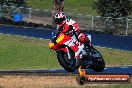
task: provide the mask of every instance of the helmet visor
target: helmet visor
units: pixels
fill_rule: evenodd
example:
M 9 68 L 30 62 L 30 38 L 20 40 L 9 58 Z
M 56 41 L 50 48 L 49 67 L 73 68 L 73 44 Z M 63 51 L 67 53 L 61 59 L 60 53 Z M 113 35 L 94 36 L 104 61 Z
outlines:
M 56 24 L 58 24 L 62 23 L 65 19 L 66 18 L 56 18 L 55 21 Z

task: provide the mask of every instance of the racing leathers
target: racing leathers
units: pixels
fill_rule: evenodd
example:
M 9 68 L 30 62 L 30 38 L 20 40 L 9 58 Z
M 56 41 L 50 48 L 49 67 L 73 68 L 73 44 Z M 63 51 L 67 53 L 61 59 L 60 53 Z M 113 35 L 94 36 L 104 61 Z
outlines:
M 76 22 L 71 19 L 66 19 L 63 25 L 58 25 L 58 27 L 57 28 L 59 32 L 62 32 L 67 34 L 67 35 L 72 37 L 73 33 L 75 35 L 79 42 L 84 43 L 88 48 L 90 45 L 90 41 L 86 35 L 80 31 L 79 27 Z M 78 68 L 81 64 L 82 60 L 81 62 L 82 58 L 83 57 L 79 56 L 77 57 L 76 58 L 76 67 Z

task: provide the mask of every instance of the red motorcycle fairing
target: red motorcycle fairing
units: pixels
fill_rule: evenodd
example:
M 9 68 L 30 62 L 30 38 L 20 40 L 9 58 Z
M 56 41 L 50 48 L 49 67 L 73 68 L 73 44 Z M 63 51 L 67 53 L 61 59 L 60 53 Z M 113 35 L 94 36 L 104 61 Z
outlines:
M 69 51 L 70 53 L 69 49 L 71 49 L 75 54 L 75 58 L 78 59 L 76 58 L 81 58 L 82 55 L 80 55 L 82 50 L 84 47 L 84 45 L 78 41 L 75 35 L 71 36 L 67 35 L 62 32 L 57 36 L 56 41 L 55 45 L 54 43 L 53 46 L 54 47 L 50 48 L 56 51 L 60 51 L 59 50 L 66 52 L 69 56 Z M 51 45 L 53 45 L 51 44 L 49 44 Z M 69 57 L 70 59 L 70 56 Z
M 57 37 L 64 35 L 64 39 L 63 39 L 59 42 L 57 44 L 56 43 L 54 47 L 56 47 L 56 49 L 65 51 L 67 53 L 68 52 L 66 48 L 60 48 L 58 47 L 65 46 L 66 46 L 70 48 L 75 52 L 77 52 L 78 48 L 79 42 L 75 41 L 74 43 L 73 40 L 71 37 L 64 34 L 61 34 Z

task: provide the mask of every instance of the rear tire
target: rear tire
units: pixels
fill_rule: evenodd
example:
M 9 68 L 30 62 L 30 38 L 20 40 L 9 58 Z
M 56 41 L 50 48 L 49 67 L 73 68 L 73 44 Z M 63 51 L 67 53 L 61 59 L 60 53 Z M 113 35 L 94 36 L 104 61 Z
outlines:
M 93 47 L 90 49 L 98 53 L 100 57 L 98 61 L 93 61 L 92 65 L 92 69 L 97 72 L 102 72 L 103 71 L 105 67 L 105 63 L 103 58 L 101 54 L 98 52 L 100 51 L 98 51 Z
M 74 72 L 76 69 L 74 62 L 74 59 L 71 58 L 72 62 L 73 60 L 73 65 L 71 65 L 67 62 L 68 58 L 67 52 L 66 54 L 64 51 L 57 51 L 57 57 L 58 61 L 63 68 L 67 71 L 70 72 Z

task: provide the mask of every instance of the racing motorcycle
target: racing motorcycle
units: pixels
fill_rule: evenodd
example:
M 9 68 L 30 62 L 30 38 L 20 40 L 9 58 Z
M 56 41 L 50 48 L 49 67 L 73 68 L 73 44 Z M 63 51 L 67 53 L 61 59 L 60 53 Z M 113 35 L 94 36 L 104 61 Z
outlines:
M 56 53 L 58 61 L 63 68 L 67 71 L 69 72 L 73 72 L 77 69 L 75 65 L 76 61 L 76 57 L 80 55 L 82 55 L 82 59 L 81 66 L 83 69 L 91 69 L 97 72 L 101 72 L 105 67 L 105 63 L 103 58 L 101 54 L 92 46 L 92 45 L 91 43 L 89 47 L 88 47 L 83 43 L 79 42 L 77 37 L 75 33 L 74 35 L 74 30 L 72 36 L 70 36 L 68 35 L 72 33 L 64 33 L 60 32 L 58 33 L 57 31 L 53 31 L 52 34 L 52 38 L 49 44 L 49 48 L 56 51 Z

